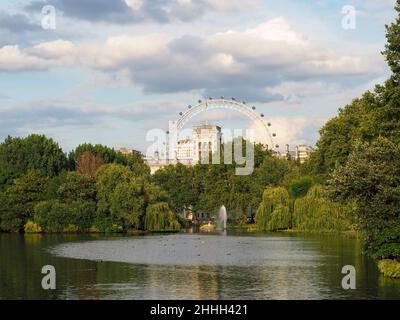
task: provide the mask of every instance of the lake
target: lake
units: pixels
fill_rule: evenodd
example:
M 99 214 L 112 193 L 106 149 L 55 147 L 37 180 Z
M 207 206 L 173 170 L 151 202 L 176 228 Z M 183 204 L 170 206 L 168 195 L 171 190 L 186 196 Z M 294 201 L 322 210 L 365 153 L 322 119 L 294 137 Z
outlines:
M 0 299 L 400 299 L 400 280 L 389 279 L 380 274 L 372 260 L 362 255 L 362 243 L 355 236 L 335 235 L 317 235 L 286 233 L 249 233 L 238 231 L 217 234 L 203 234 L 188 231 L 176 234 L 157 234 L 140 236 L 66 235 L 28 235 L 0 234 Z M 41 286 L 42 275 L 41 270 L 44 265 L 54 265 L 58 281 L 56 290 L 43 290 Z M 353 265 L 356 270 L 356 290 L 342 290 L 341 281 L 344 276 L 341 271 L 344 265 Z

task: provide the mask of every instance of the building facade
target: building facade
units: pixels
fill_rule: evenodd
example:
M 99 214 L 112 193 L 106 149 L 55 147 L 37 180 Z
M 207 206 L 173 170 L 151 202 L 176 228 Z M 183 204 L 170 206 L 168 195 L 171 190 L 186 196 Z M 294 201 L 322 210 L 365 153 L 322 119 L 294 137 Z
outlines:
M 193 161 L 196 163 L 204 157 L 208 157 L 210 153 L 213 154 L 220 150 L 222 134 L 221 136 L 221 129 L 219 126 L 211 125 L 200 125 L 192 127 L 193 151 Z

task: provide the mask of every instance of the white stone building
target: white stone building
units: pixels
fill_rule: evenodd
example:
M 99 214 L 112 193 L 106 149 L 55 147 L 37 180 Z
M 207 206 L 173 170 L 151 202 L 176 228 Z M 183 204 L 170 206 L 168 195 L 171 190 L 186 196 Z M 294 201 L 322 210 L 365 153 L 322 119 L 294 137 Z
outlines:
M 202 159 L 202 157 L 208 157 L 210 151 L 212 154 L 216 152 L 220 149 L 221 141 L 221 129 L 219 126 L 211 125 L 205 124 L 207 125 L 192 126 L 192 136 L 194 149 L 193 150 L 193 161 L 196 163 Z
M 310 148 L 305 145 L 299 145 L 297 146 L 296 147 L 296 160 L 300 162 L 300 163 L 304 163 L 310 156 Z
M 176 158 L 178 161 L 181 160 L 186 160 L 192 161 L 193 159 L 193 154 L 194 144 L 193 140 L 189 139 L 185 139 L 183 140 L 179 140 L 177 144 L 176 151 Z

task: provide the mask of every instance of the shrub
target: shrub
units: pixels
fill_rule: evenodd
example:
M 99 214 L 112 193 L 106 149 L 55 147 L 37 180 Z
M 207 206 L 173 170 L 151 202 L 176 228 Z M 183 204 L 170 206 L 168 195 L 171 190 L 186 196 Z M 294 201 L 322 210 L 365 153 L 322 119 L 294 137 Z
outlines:
M 40 201 L 44 200 L 44 195 L 47 185 L 47 178 L 41 175 L 38 171 L 29 170 L 25 175 L 20 178 L 14 180 L 12 185 L 4 192 L 0 194 L 0 230 L 8 232 L 18 232 L 23 230 L 25 225 L 30 218 L 31 220 L 34 212 L 34 206 Z
M 78 226 L 77 226 L 73 224 L 70 224 L 64 228 L 63 231 L 65 233 L 77 233 L 79 230 Z
M 351 223 L 348 217 L 351 211 L 350 207 L 335 203 L 327 199 L 324 194 L 324 191 L 319 185 L 311 188 L 305 197 L 295 200 L 293 214 L 293 228 L 303 231 L 342 231 L 350 229 Z
M 24 229 L 25 233 L 40 233 L 42 232 L 42 228 L 36 223 L 35 223 L 31 220 L 30 220 L 25 224 Z
M 396 225 L 388 228 L 378 232 L 374 235 L 369 237 L 367 244 L 366 252 L 376 259 L 400 259 L 400 226 Z
M 400 278 L 400 262 L 399 262 L 395 260 L 386 259 L 378 262 L 378 267 L 381 272 L 386 276 L 394 278 Z
M 175 215 L 172 211 L 167 203 L 162 202 L 155 204 L 149 205 L 146 210 L 145 223 L 145 230 L 154 231 L 176 231 L 180 230 L 181 226 L 178 221 Z
M 290 212 L 290 202 L 289 195 L 286 189 L 281 187 L 275 188 L 270 187 L 265 190 L 263 196 L 262 200 L 257 211 L 255 219 L 257 224 L 257 227 L 261 230 L 268 230 L 272 231 L 280 229 L 285 229 L 290 228 L 291 221 Z
M 90 228 L 89 231 L 93 233 L 118 233 L 123 231 L 123 227 L 122 226 L 119 222 L 114 220 L 111 216 L 101 215 L 99 215 L 94 219 L 93 224 Z
M 400 258 L 400 243 L 385 243 L 378 248 L 372 256 L 377 259 L 396 259 Z
M 41 202 L 35 206 L 34 222 L 39 224 L 45 232 L 64 232 L 65 229 L 71 229 L 70 225 L 74 225 L 77 229 L 73 232 L 82 231 L 87 231 L 92 225 L 95 213 L 95 203 L 90 201 L 85 202 L 83 201 L 76 201 L 69 203 L 63 203 L 57 200 L 53 200 L 49 201 Z

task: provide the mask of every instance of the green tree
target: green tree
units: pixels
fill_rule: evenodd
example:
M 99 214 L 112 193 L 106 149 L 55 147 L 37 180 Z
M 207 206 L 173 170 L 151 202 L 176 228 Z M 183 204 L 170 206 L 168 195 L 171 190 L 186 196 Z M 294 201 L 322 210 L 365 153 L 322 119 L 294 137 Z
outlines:
M 54 177 L 67 168 L 67 158 L 57 143 L 50 139 L 42 135 L 37 135 L 33 134 L 25 138 L 17 138 L 7 137 L 4 142 L 0 144 L 0 183 L 3 190 L 12 183 L 12 180 L 23 175 L 29 170 L 36 170 L 45 176 Z
M 355 200 L 357 205 L 356 213 L 361 229 L 367 233 L 371 240 L 381 231 L 387 228 L 391 228 L 400 224 L 400 149 L 399 145 L 385 138 L 379 138 L 372 142 L 358 143 L 344 166 L 337 167 L 333 173 L 328 183 L 332 198 L 347 202 L 351 200 Z
M 175 212 L 182 213 L 185 208 L 190 205 L 194 205 L 197 201 L 198 196 L 197 192 L 194 188 L 194 169 L 190 167 L 178 164 L 174 166 L 170 165 L 156 172 L 153 177 L 153 181 L 157 184 L 169 195 L 168 202 Z
M 108 221 L 115 222 L 121 225 L 126 229 L 131 228 L 140 229 L 144 229 L 144 219 L 147 206 L 157 203 L 166 199 L 166 194 L 162 191 L 160 187 L 147 180 L 147 176 L 136 176 L 134 172 L 128 167 L 116 164 L 108 164 L 100 168 L 98 172 L 97 188 L 98 192 L 97 196 L 98 200 L 98 211 L 100 216 Z
M 143 159 L 143 155 L 139 152 L 135 150 L 133 150 L 131 154 L 125 155 L 126 161 L 127 166 L 129 167 L 136 177 L 144 177 L 149 178 L 150 176 L 150 167 L 145 163 Z
M 133 179 L 128 182 L 122 182 L 118 184 L 111 194 L 110 199 L 110 212 L 113 218 L 122 222 L 126 228 L 143 229 L 143 217 L 145 212 L 143 190 L 141 184 Z
M 398 86 L 399 80 L 398 76 L 400 75 L 400 1 L 397 1 L 396 4 L 395 9 L 399 15 L 396 19 L 396 21 L 390 25 L 386 27 L 386 33 L 387 43 L 383 52 L 387 62 L 392 71 L 393 75 L 393 80 Z
M 57 191 L 57 195 L 58 199 L 64 202 L 71 202 L 80 200 L 83 201 L 96 201 L 96 183 L 91 177 L 87 176 L 74 172 L 68 172 L 62 182 L 59 186 Z
M 93 155 L 100 156 L 103 163 L 105 164 L 109 164 L 113 163 L 117 164 L 126 165 L 127 161 L 126 157 L 120 152 L 106 146 L 98 144 L 95 145 L 86 143 L 80 145 L 74 150 L 70 152 L 69 157 L 70 162 L 72 166 L 72 170 L 76 169 L 77 164 L 84 153 L 88 152 Z
M 44 232 L 68 232 L 72 231 L 77 232 L 83 232 L 88 231 L 94 221 L 96 206 L 95 202 L 91 201 L 83 201 L 79 200 L 68 203 L 64 203 L 57 200 L 51 200 L 49 201 L 40 202 L 35 206 L 34 217 L 34 222 L 38 224 Z
M 170 209 L 168 203 L 161 203 L 153 204 L 148 206 L 146 210 L 145 223 L 145 230 L 160 232 L 161 231 L 178 231 L 181 227 L 175 215 L 171 209 Z
M 4 192 L 0 196 L 0 230 L 4 231 L 15 232 L 21 231 L 27 221 L 33 217 L 34 207 L 38 202 L 44 200 L 48 179 L 40 174 L 38 171 L 33 170 L 29 170 L 25 175 L 18 179 L 14 180 L 13 184 Z
M 339 110 L 339 115 L 328 122 L 320 131 L 321 137 L 317 144 L 317 150 L 312 157 L 312 162 L 316 172 L 322 172 L 329 173 L 335 168 L 336 164 L 343 165 L 345 164 L 357 141 L 370 142 L 380 137 L 385 137 L 396 143 L 400 143 L 400 82 L 399 64 L 400 50 L 400 17 L 397 17 L 396 21 L 387 27 L 387 43 L 383 53 L 392 71 L 391 77 L 382 85 L 377 85 L 373 92 L 366 91 L 361 98 L 355 100 L 344 108 Z M 400 3 L 398 0 L 396 6 L 396 10 L 400 15 Z
M 326 190 L 320 186 L 312 186 L 305 196 L 295 199 L 293 207 L 292 222 L 292 228 L 302 231 L 311 232 L 339 232 L 349 230 L 353 227 L 352 201 L 342 204 L 331 201 L 326 194 Z
M 98 171 L 98 179 L 96 184 L 97 188 L 98 211 L 102 214 L 110 214 L 111 200 L 112 195 L 117 186 L 122 183 L 129 183 L 135 178 L 132 172 L 129 168 L 122 165 L 116 164 L 108 164 L 101 167 Z
M 299 178 L 292 181 L 291 182 L 289 188 L 289 193 L 292 198 L 298 198 L 306 196 L 307 193 L 314 183 L 312 178 L 308 176 L 304 176 Z
M 269 231 L 273 231 L 281 229 L 286 229 L 291 227 L 290 200 L 289 195 L 286 189 L 281 187 L 269 187 L 265 189 L 262 200 L 257 211 L 255 219 L 257 226 L 260 230 Z

